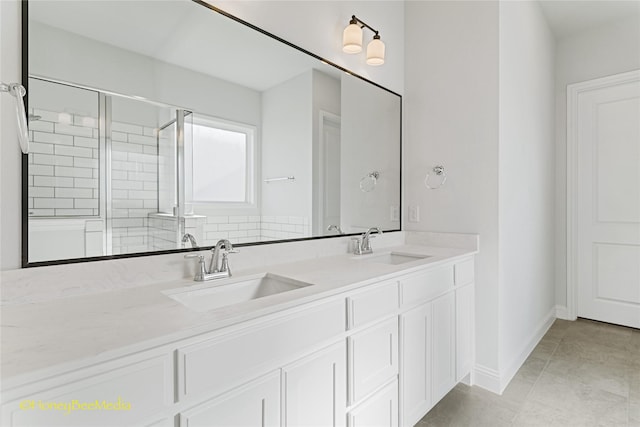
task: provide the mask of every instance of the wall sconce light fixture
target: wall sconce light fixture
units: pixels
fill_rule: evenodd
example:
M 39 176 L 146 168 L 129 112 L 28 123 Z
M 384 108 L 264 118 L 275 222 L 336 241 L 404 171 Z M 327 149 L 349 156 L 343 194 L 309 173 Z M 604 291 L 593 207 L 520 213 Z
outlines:
M 379 32 L 358 18 L 353 14 L 349 24 L 343 32 L 343 50 L 345 53 L 354 54 L 362 51 L 363 29 L 365 27 L 374 32 L 373 40 L 367 45 L 367 56 L 366 63 L 370 65 L 377 66 L 384 64 L 385 56 L 385 46 L 380 37 Z

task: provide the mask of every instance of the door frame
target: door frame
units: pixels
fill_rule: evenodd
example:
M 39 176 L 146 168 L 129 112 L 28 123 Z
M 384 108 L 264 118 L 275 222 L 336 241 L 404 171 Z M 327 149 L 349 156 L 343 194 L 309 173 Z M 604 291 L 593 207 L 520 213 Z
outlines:
M 317 202 L 315 212 L 317 221 L 312 221 L 312 226 L 319 235 L 324 235 L 326 224 L 324 224 L 324 200 L 323 196 L 324 192 L 324 155 L 326 150 L 324 136 L 325 121 L 333 122 L 339 126 L 341 126 L 341 116 L 325 110 L 320 110 L 319 114 L 318 129 L 318 150 L 317 171 L 317 187 L 316 200 Z
M 577 282 L 578 272 L 578 210 L 577 206 L 578 200 L 578 100 L 580 95 L 585 92 L 640 80 L 640 70 L 631 71 L 573 84 L 567 85 L 567 177 L 567 197 L 566 202 L 567 214 L 566 218 L 567 222 L 566 236 L 567 246 L 566 272 L 567 302 L 567 318 L 572 321 L 577 319 L 577 308 L 578 286 Z

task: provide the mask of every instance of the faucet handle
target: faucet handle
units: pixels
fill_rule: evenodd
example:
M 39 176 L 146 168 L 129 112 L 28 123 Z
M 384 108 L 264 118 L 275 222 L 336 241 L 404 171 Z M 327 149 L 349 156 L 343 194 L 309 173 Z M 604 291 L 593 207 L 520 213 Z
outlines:
M 227 272 L 229 277 L 230 276 L 232 275 L 229 265 L 228 260 L 228 253 L 234 253 L 234 251 L 227 251 L 229 252 L 224 252 L 222 255 L 222 259 L 221 263 L 220 272 Z
M 361 253 L 362 255 L 362 244 L 363 242 L 361 237 L 352 237 L 351 240 L 352 241 L 354 242 L 354 254 L 360 255 Z
M 188 254 L 183 257 L 186 258 L 198 258 L 198 270 L 195 275 L 194 278 L 195 281 L 203 281 L 206 274 L 207 274 L 205 262 L 205 256 L 201 254 Z

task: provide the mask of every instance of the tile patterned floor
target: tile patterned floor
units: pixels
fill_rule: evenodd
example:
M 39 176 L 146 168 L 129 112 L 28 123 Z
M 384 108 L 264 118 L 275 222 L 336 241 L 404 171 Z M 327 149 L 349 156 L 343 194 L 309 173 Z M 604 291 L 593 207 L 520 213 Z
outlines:
M 542 426 L 591 426 L 640 427 L 640 330 L 586 320 L 579 319 L 574 322 L 559 320 L 555 322 L 523 365 L 503 394 L 499 396 L 479 388 L 460 384 L 445 396 L 415 427 L 439 426 Z

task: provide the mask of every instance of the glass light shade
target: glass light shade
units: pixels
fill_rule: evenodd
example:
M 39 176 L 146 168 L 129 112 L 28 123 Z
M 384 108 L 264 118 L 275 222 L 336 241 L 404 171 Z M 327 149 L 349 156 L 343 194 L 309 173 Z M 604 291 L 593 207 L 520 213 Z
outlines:
M 367 46 L 367 56 L 366 63 L 369 65 L 378 66 L 384 64 L 385 54 L 385 46 L 383 42 L 378 38 L 374 38 Z
M 363 31 L 359 25 L 355 24 L 349 24 L 345 29 L 343 33 L 343 51 L 346 53 L 354 54 L 362 51 L 362 47 Z

